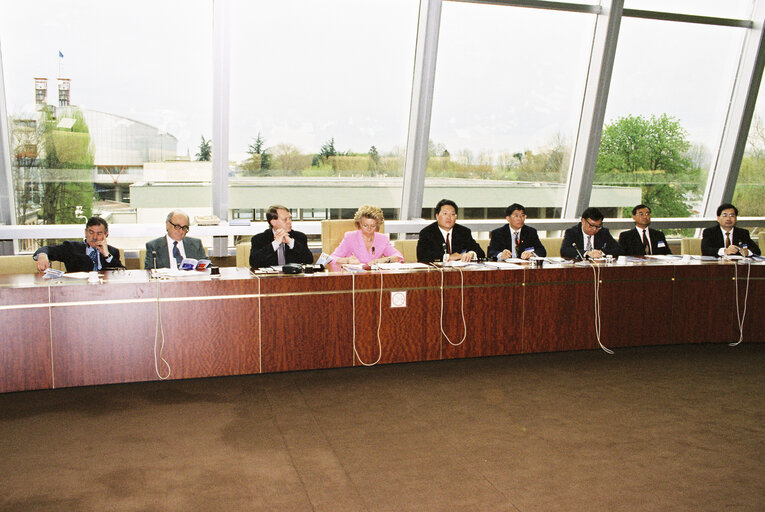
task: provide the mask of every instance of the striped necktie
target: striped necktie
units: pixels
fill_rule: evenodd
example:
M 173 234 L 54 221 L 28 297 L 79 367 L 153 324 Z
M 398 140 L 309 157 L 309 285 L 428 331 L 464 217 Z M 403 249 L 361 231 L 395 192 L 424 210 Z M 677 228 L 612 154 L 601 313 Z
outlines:
M 89 256 L 93 263 L 93 270 L 95 271 L 99 270 L 98 265 L 98 250 L 94 249 L 90 252 Z
M 180 268 L 182 260 L 183 260 L 182 256 L 178 247 L 178 242 L 174 240 L 173 247 L 173 256 L 176 262 L 176 268 Z

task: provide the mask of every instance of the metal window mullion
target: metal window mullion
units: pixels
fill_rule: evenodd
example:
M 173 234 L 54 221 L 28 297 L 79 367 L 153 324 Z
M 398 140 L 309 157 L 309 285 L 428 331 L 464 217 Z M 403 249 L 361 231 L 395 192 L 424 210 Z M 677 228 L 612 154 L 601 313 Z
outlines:
M 433 96 L 442 0 L 420 0 L 420 6 L 411 95 L 410 112 L 400 215 L 400 219 L 407 220 L 421 217 L 424 186 L 428 155 L 428 146 Z
M 515 7 L 529 8 L 570 12 L 597 13 L 601 11 L 601 7 L 597 5 L 582 3 L 578 3 L 560 2 L 544 0 L 448 0 L 469 3 L 494 5 L 501 5 Z
M 11 225 L 16 224 L 15 211 L 15 203 L 10 152 L 10 127 L 8 119 L 4 81 L 2 47 L 0 47 L 0 224 Z M 14 254 L 15 240 L 0 240 L 0 255 Z
M 582 210 L 589 205 L 604 118 L 621 20 L 624 0 L 611 0 L 602 2 L 602 12 L 597 15 L 579 123 L 571 159 L 571 163 L 562 206 L 561 218 L 578 218 Z
M 755 0 L 752 19 L 756 20 L 747 31 L 744 40 L 726 117 L 720 144 L 709 177 L 702 204 L 702 216 L 711 217 L 716 216 L 716 209 L 720 204 L 732 201 L 743 156 L 745 152 L 750 127 L 753 117 L 765 64 L 765 32 L 762 27 L 765 20 L 765 0 Z
M 228 209 L 229 205 L 228 190 L 229 121 L 230 69 L 230 20 L 231 2 L 227 0 L 213 0 L 213 116 L 212 139 L 212 196 L 213 214 L 224 221 L 228 220 Z M 223 257 L 228 255 L 228 236 L 214 236 L 213 241 L 213 251 L 212 256 Z

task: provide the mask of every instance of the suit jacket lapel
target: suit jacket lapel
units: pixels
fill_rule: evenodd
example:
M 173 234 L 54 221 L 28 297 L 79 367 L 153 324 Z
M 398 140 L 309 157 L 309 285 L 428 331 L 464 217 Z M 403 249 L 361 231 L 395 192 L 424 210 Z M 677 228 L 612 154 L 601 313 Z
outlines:
M 165 237 L 160 245 L 160 249 L 157 254 L 158 266 L 162 268 L 170 268 L 169 253 L 169 246 Z

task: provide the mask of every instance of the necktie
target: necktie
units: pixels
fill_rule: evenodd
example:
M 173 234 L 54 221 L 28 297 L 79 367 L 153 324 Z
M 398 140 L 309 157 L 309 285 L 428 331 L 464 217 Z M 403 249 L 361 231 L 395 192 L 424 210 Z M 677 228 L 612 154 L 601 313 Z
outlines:
M 94 249 L 95 250 L 92 250 L 89 256 L 93 263 L 93 270 L 96 271 L 98 270 L 98 251 Z
M 518 233 L 513 231 L 512 255 L 513 259 L 518 257 L 518 244 L 519 242 L 518 237 Z
M 730 232 L 727 232 L 726 235 L 725 244 L 725 248 L 728 248 L 731 244 L 730 236 Z
M 450 232 L 448 232 L 446 238 L 446 250 L 447 254 L 451 254 L 452 250 L 451 252 L 450 236 Z
M 277 250 L 277 262 L 280 267 L 286 263 L 285 254 L 284 243 L 280 243 Z
M 585 252 L 590 252 L 588 251 L 592 250 L 592 238 L 591 236 L 587 236 L 587 238 L 585 246 Z
M 644 228 L 642 231 L 642 240 L 644 249 L 644 253 L 648 254 L 652 254 L 652 252 L 650 244 L 647 238 L 646 231 Z
M 174 240 L 173 247 L 173 256 L 176 262 L 176 267 L 179 269 L 183 258 L 182 257 L 180 251 L 178 247 L 178 242 Z

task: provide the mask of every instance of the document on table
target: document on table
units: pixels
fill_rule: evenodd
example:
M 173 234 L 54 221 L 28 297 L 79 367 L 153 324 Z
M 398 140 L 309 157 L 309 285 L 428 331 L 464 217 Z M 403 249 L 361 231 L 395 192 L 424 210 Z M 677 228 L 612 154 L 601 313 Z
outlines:
M 384 270 L 400 270 L 421 269 L 425 269 L 429 266 L 423 263 L 416 262 L 414 263 L 379 263 L 374 266 Z
M 518 264 L 514 263 L 510 263 L 506 261 L 499 261 L 497 262 L 485 262 L 486 266 L 492 267 L 504 270 L 513 269 L 517 269 L 524 268 L 523 265 Z

